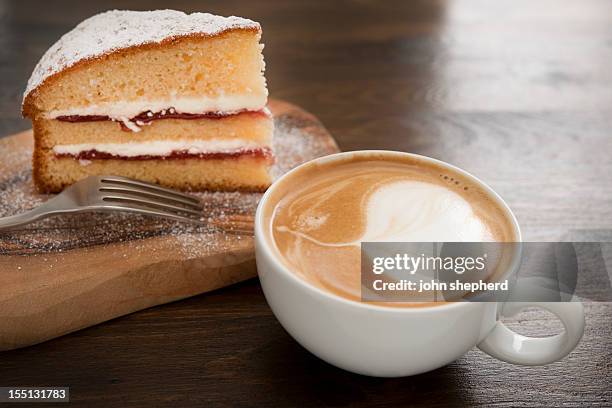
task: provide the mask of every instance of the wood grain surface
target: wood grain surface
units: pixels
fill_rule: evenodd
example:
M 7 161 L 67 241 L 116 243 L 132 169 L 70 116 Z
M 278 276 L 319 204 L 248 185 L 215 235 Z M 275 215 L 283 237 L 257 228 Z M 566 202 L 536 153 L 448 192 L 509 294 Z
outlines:
M 253 230 L 253 219 L 261 193 L 233 192 L 202 192 L 192 194 L 199 198 L 204 208 L 202 216 L 206 218 L 206 226 L 197 226 L 149 217 L 118 213 L 102 214 L 90 213 L 77 216 L 61 216 L 8 231 L 0 231 L 0 351 L 31 345 L 149 307 L 178 300 L 224 287 L 256 276 Z M 275 131 L 274 140 L 275 164 L 271 171 L 275 177 L 306 161 L 338 151 L 335 141 L 314 116 L 289 103 L 272 99 L 268 105 L 274 116 Z M 4 214 L 10 215 L 22 212 L 50 198 L 35 191 L 31 177 L 32 135 L 30 130 L 0 140 L 0 155 L 4 160 L 0 165 L 0 205 Z
M 294 102 L 319 117 L 344 150 L 375 148 L 401 150 L 433 156 L 464 168 L 494 187 L 515 211 L 527 241 L 550 240 L 597 236 L 610 241 L 612 220 L 612 1 L 530 0 L 382 1 L 178 1 L 170 7 L 248 16 L 263 23 L 269 88 L 273 96 Z M 450 406 L 543 407 L 612 406 L 612 305 L 604 303 L 586 303 L 586 332 L 578 348 L 562 361 L 543 367 L 518 367 L 498 361 L 475 349 L 449 366 L 419 376 L 400 379 L 377 379 L 352 375 L 325 364 L 305 351 L 285 333 L 269 310 L 256 279 L 208 294 L 139 312 L 32 347 L 0 354 L 0 385 L 70 385 L 72 401 L 83 406 L 409 406 L 446 407 Z M 166 8 L 171 4 L 160 1 L 59 2 L 46 3 L 23 0 L 0 3 L 0 135 L 28 128 L 19 115 L 20 98 L 31 69 L 46 48 L 78 21 L 100 10 L 111 8 Z M 547 335 L 561 329 L 552 315 L 531 309 L 509 322 L 514 328 L 530 335 Z

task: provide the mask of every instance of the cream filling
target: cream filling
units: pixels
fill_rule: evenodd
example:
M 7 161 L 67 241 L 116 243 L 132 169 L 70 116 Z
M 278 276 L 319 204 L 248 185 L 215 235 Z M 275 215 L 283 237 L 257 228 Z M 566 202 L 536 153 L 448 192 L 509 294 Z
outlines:
M 115 102 L 49 111 L 44 116 L 49 119 L 54 119 L 60 116 L 88 116 L 92 115 L 107 116 L 111 119 L 124 122 L 144 112 L 160 112 L 172 108 L 179 113 L 189 113 L 194 114 L 212 112 L 232 113 L 244 110 L 256 111 L 264 108 L 267 102 L 267 92 L 258 94 L 221 95 L 214 97 L 201 96 L 197 97 L 178 97 L 174 95 L 167 99 L 159 100 L 143 100 Z
M 53 147 L 53 152 L 57 155 L 66 155 L 77 156 L 82 152 L 94 151 L 124 157 L 151 156 L 157 156 L 161 157 L 170 155 L 174 152 L 185 152 L 191 154 L 233 152 L 245 149 L 251 149 L 269 147 L 266 145 L 249 140 L 239 139 L 231 139 L 227 140 L 219 139 L 213 139 L 209 140 L 171 140 L 140 142 L 114 143 L 91 143 L 75 144 L 57 145 Z

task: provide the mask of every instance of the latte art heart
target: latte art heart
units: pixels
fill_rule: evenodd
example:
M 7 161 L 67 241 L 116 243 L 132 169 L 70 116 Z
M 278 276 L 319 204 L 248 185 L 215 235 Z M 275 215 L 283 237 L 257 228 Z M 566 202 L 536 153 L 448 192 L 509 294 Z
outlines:
M 291 182 L 276 188 L 281 197 L 273 208 L 270 235 L 281 259 L 293 273 L 319 287 L 348 299 L 359 300 L 361 293 L 360 242 L 452 242 L 515 241 L 512 223 L 507 213 L 481 185 L 463 174 L 454 172 L 430 162 L 424 163 L 415 158 L 392 160 L 365 160 L 361 158 L 303 169 L 301 173 L 291 178 Z
M 369 197 L 367 206 L 365 231 L 360 240 L 366 242 L 380 241 L 395 242 L 452 242 L 456 241 L 473 242 L 491 239 L 491 235 L 483 221 L 475 214 L 470 203 L 458 194 L 442 186 L 419 181 L 398 181 L 380 187 Z
M 311 232 L 320 228 L 329 220 L 329 215 L 321 216 L 304 215 L 298 224 L 303 228 L 291 229 L 285 226 L 278 226 L 277 231 L 290 233 L 299 238 L 308 240 L 318 245 L 330 247 L 359 246 L 361 242 L 477 242 L 491 240 L 491 234 L 480 218 L 476 216 L 471 206 L 464 198 L 448 189 L 437 185 L 418 181 L 396 181 L 377 188 L 368 198 L 365 213 L 366 224 L 364 233 L 356 240 L 348 242 L 324 242 L 312 236 Z

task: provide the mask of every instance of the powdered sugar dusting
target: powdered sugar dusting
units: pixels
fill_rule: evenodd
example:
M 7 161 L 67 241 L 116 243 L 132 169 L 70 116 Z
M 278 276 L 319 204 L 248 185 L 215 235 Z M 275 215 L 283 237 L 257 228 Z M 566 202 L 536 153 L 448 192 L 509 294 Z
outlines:
M 194 259 L 229 248 L 253 249 L 253 236 L 248 231 L 262 193 L 224 192 L 201 192 L 193 194 L 199 197 L 204 205 L 203 217 L 207 222 L 205 227 L 125 213 L 92 213 L 51 218 L 8 232 L 0 232 L 0 255 L 23 255 L 43 257 L 51 268 L 57 257 L 49 255 L 75 249 L 84 250 L 91 247 L 121 243 L 122 250 L 128 257 L 138 252 L 156 259 L 156 247 L 149 243 L 151 238 L 162 237 L 171 240 L 180 259 Z M 297 165 L 314 158 L 337 152 L 334 142 L 316 120 L 288 105 L 272 102 L 281 105 L 274 117 L 275 125 L 274 146 L 276 161 L 272 171 L 275 179 Z M 21 213 L 45 202 L 50 196 L 37 193 L 32 185 L 31 172 L 31 148 L 19 148 L 0 140 L 0 159 L 13 171 L 0 174 L 0 217 Z M 231 225 L 221 229 L 218 225 Z M 238 219 L 236 229 L 232 224 Z
M 226 17 L 203 13 L 187 14 L 181 11 L 169 10 L 141 11 L 112 10 L 89 17 L 63 36 L 45 53 L 35 68 L 29 80 L 24 94 L 24 98 L 47 79 L 82 60 L 96 57 L 122 49 L 145 44 L 158 43 L 167 39 L 192 35 L 216 35 L 232 29 L 261 29 L 259 23 L 243 18 L 234 16 Z

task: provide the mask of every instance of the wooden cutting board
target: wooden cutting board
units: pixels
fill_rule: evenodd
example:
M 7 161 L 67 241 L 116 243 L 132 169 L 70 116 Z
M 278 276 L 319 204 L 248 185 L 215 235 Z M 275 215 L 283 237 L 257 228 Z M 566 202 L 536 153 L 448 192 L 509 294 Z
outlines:
M 256 276 L 252 230 L 252 221 L 261 193 L 197 193 L 204 203 L 211 226 L 199 227 L 141 216 L 125 214 L 84 214 L 76 216 L 51 218 L 10 232 L 0 232 L 0 351 L 34 344 L 136 311 L 213 290 Z M 339 151 L 335 141 L 314 116 L 291 104 L 271 99 L 269 106 L 274 115 L 275 127 L 274 147 L 277 158 L 274 170 L 275 177 L 308 160 Z M 30 130 L 0 140 L 0 217 L 21 212 L 44 202 L 49 196 L 35 193 L 31 178 L 32 136 Z

